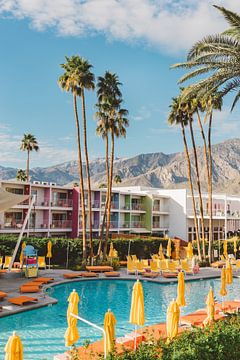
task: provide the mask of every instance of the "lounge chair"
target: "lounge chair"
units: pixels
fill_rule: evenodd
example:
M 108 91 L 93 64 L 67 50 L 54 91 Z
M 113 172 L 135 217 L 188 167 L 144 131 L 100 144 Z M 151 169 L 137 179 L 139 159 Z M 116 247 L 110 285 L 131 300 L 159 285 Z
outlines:
M 147 259 L 143 259 L 142 262 L 144 266 L 144 268 L 149 268 L 150 267 Z
M 54 281 L 54 278 L 49 278 L 45 277 L 47 278 L 43 277 L 40 277 L 35 279 L 32 281 L 37 283 L 39 282 L 45 284 L 49 283 Z
M 39 256 L 38 259 L 38 268 L 42 268 L 46 269 L 46 263 L 45 256 Z
M 22 295 L 22 296 L 17 297 L 8 299 L 8 301 L 12 304 L 20 306 L 22 306 L 28 303 L 35 303 L 39 300 L 36 298 L 25 296 Z
M 138 274 L 145 272 L 145 270 L 144 265 L 142 261 L 138 261 L 140 262 L 136 262 L 135 265 L 137 273 Z
M 167 269 L 168 271 L 173 273 L 176 272 L 177 274 L 178 270 L 178 268 L 177 270 L 175 263 L 172 261 L 168 260 L 166 261 Z
M 159 275 L 159 273 L 155 272 L 145 272 L 141 274 L 142 277 L 147 278 L 157 278 Z
M 182 259 L 181 264 L 182 271 L 188 275 L 194 275 L 194 273 L 193 269 L 190 268 L 187 261 L 183 260 Z
M 128 262 L 127 265 L 127 273 L 130 274 L 136 274 L 136 269 L 135 264 L 132 260 L 131 262 Z
M 40 287 L 37 285 L 23 285 L 25 286 L 20 286 L 19 290 L 21 294 L 22 293 L 36 293 L 41 291 Z
M 217 310 L 229 313 L 239 312 L 240 306 L 240 301 L 235 300 L 233 301 L 224 301 L 221 303 L 216 303 L 215 306 L 215 310 Z
M 78 278 L 82 276 L 82 272 L 78 273 L 77 272 L 75 273 L 69 273 L 63 274 L 63 277 L 67 279 L 71 279 Z
M 162 275 L 164 278 L 177 278 L 178 277 L 178 273 L 177 272 L 173 272 L 167 271 L 168 272 L 163 272 Z
M 5 261 L 3 265 L 3 269 L 8 269 L 9 268 L 12 257 L 13 256 L 5 256 Z
M 6 296 L 7 298 L 7 293 L 0 291 L 0 301 L 2 301 Z
M 158 260 L 159 258 L 158 254 L 155 254 L 151 255 L 152 260 Z
M 97 272 L 102 272 L 113 271 L 113 267 L 111 266 L 86 266 L 86 270 L 92 272 L 90 271 Z
M 136 255 L 131 255 L 132 261 L 137 262 L 139 261 Z
M 159 270 L 158 266 L 157 261 L 151 261 L 150 264 L 151 272 L 155 273 L 159 273 L 160 270 Z
M 96 277 L 100 276 L 99 275 L 98 273 L 92 272 L 82 272 L 81 277 L 91 278 Z
M 158 266 L 160 269 L 160 271 L 164 272 L 168 270 L 167 267 L 166 261 L 168 260 L 159 260 L 159 262 Z

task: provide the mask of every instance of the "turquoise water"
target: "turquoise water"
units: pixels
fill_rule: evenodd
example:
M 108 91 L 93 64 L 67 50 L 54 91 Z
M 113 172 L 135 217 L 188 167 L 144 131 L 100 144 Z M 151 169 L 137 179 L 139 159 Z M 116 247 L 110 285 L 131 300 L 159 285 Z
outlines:
M 101 326 L 105 312 L 110 308 L 115 314 L 117 320 L 116 335 L 121 336 L 133 330 L 133 326 L 128 322 L 132 287 L 134 282 L 122 280 L 87 280 L 55 286 L 52 296 L 58 299 L 58 304 L 10 316 L 0 319 L 0 360 L 4 360 L 4 347 L 10 334 L 15 330 L 21 337 L 24 347 L 24 360 L 52 360 L 54 355 L 66 351 L 64 344 L 64 335 L 67 325 L 66 321 L 67 299 L 71 291 L 75 288 L 80 296 L 79 315 Z M 176 296 L 177 290 L 177 284 L 171 284 L 167 285 L 154 283 L 143 281 L 145 300 L 145 309 L 146 325 L 152 324 L 165 321 L 167 307 L 170 301 Z M 185 314 L 189 313 L 205 306 L 204 300 L 209 290 L 210 285 L 214 288 L 216 299 L 221 300 L 219 293 L 220 287 L 220 280 L 207 280 L 186 282 L 186 300 L 188 305 L 182 309 L 182 313 Z M 79 333 L 81 337 L 78 346 L 85 340 L 95 341 L 101 337 L 100 333 L 86 325 L 82 323 L 78 322 Z M 229 286 L 227 291 L 232 295 L 225 297 L 231 299 L 240 298 L 240 279 L 234 279 L 233 285 Z

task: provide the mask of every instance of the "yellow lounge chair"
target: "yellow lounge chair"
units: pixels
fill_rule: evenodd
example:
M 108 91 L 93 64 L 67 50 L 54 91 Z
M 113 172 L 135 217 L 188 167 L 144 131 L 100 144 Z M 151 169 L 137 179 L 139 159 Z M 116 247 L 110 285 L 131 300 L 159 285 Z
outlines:
M 0 256 L 0 270 L 3 266 L 3 258 L 4 257 Z
M 158 254 L 155 254 L 151 255 L 152 260 L 158 260 L 159 258 Z
M 5 269 L 9 268 L 12 257 L 13 256 L 5 256 L 5 261 L 3 265 L 3 269 Z
M 127 273 L 130 274 L 134 274 L 136 273 L 136 269 L 135 264 L 133 261 L 129 262 L 128 260 L 127 267 Z
M 149 268 L 148 261 L 147 259 L 143 259 L 142 262 L 144 266 L 144 268 Z
M 159 266 L 157 266 L 161 269 L 159 270 L 163 272 L 165 271 L 165 273 L 168 269 L 167 268 L 166 260 L 159 260 Z
M 167 260 L 167 269 L 169 272 L 173 272 L 174 274 L 174 272 L 178 272 L 178 268 L 177 270 L 175 263 L 172 261 Z
M 193 270 L 189 267 L 189 265 L 187 261 L 182 260 L 181 263 L 182 270 L 187 274 L 191 274 L 192 275 L 194 274 Z
M 138 261 L 140 262 L 136 262 L 135 265 L 137 273 L 141 273 L 145 272 L 144 265 L 142 261 Z
M 136 255 L 131 255 L 132 259 L 132 261 L 137 262 L 139 261 Z
M 39 256 L 38 259 L 38 268 L 42 268 L 46 269 L 46 265 L 45 256 Z

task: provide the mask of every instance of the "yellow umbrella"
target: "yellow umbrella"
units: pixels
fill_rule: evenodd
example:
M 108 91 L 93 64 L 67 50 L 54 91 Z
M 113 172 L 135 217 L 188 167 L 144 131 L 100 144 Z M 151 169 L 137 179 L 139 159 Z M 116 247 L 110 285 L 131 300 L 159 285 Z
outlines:
M 187 249 L 187 257 L 188 259 L 192 259 L 193 257 L 193 249 L 192 244 L 193 243 L 189 242 L 186 251 Z
M 225 268 L 222 268 L 221 273 L 221 283 L 220 294 L 221 296 L 225 296 L 227 295 L 226 282 L 226 272 Z
M 228 285 L 232 284 L 233 278 L 232 272 L 232 268 L 229 258 L 226 262 L 226 284 Z
M 112 351 L 114 347 L 115 335 L 115 331 L 116 319 L 113 313 L 109 309 L 108 312 L 106 312 L 104 320 L 104 328 L 106 335 L 106 347 L 107 353 L 113 352 Z
M 212 287 L 211 287 L 207 296 L 206 302 L 207 308 L 207 317 L 204 322 L 204 324 L 206 324 L 210 323 L 214 321 L 215 312 L 215 308 L 214 295 Z
M 237 239 L 235 236 L 233 239 L 234 245 L 234 250 L 235 256 L 236 258 L 237 248 Z
M 47 253 L 46 258 L 49 258 L 49 269 L 50 267 L 50 260 L 52 257 L 52 242 L 50 241 L 48 241 L 47 248 Z
M 228 257 L 228 253 L 227 244 L 227 240 L 224 240 L 223 247 L 223 254 L 227 260 Z
M 171 255 L 171 240 L 169 237 L 167 247 L 167 257 L 169 257 L 170 259 Z
M 139 326 L 143 326 L 145 321 L 144 312 L 144 295 L 143 288 L 141 283 L 138 279 L 134 284 L 132 292 L 132 297 L 130 315 L 130 320 L 129 318 L 130 323 L 134 324 L 135 326 L 135 334 L 137 325 Z M 134 346 L 136 350 L 136 333 L 135 335 L 135 339 Z
M 159 252 L 158 253 L 160 260 L 164 260 L 165 258 L 163 253 L 162 242 L 159 247 Z
M 7 343 L 5 347 L 5 351 L 6 355 L 5 356 L 5 360 L 23 360 L 23 345 L 22 345 L 20 337 L 18 335 L 17 336 L 15 331 L 14 331 L 12 336 L 10 336 Z
M 167 322 L 166 326 L 167 330 L 167 335 L 168 341 L 172 340 L 173 338 L 177 336 L 178 332 L 178 328 L 180 315 L 180 309 L 178 304 L 177 301 L 173 300 L 172 301 L 169 305 L 167 311 Z
M 22 265 L 23 261 L 23 253 L 24 249 L 26 246 L 26 242 L 23 242 L 22 244 L 20 256 L 20 262 Z
M 178 288 L 177 297 L 176 301 L 179 306 L 186 306 L 185 295 L 185 286 L 184 277 L 184 273 L 182 270 L 178 275 Z
M 79 298 L 78 293 L 74 290 L 73 290 L 68 299 L 69 304 L 68 306 L 67 313 L 67 317 L 68 327 L 66 331 L 64 336 L 65 340 L 65 347 L 70 346 L 74 344 L 80 337 L 78 333 L 77 324 L 77 320 L 75 317 L 71 316 L 71 313 L 75 315 L 78 315 L 78 308 Z

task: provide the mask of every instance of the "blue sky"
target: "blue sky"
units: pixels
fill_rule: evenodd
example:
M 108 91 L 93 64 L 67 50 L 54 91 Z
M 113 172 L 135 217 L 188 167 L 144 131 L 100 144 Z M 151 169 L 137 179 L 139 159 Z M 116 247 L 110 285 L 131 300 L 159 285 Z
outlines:
M 179 0 L 94 0 L 0 0 L 0 41 L 2 50 L 0 60 L 0 165 L 21 167 L 25 167 L 25 155 L 19 151 L 20 141 L 23 133 L 32 132 L 39 141 L 41 152 L 32 155 L 32 166 L 47 166 L 75 159 L 76 155 L 75 131 L 71 96 L 61 91 L 56 82 L 61 73 L 60 63 L 64 62 L 64 56 L 78 54 L 88 59 L 94 67 L 95 76 L 102 75 L 105 70 L 116 72 L 123 84 L 122 90 L 126 107 L 129 111 L 130 126 L 128 130 L 127 139 L 118 141 L 116 149 L 116 156 L 127 157 L 142 153 L 156 152 L 160 151 L 167 153 L 182 151 L 181 135 L 177 129 L 168 127 L 166 120 L 171 97 L 177 94 L 177 81 L 181 74 L 179 70 L 169 70 L 170 65 L 183 60 L 190 46 L 204 35 L 224 30 L 226 26 L 225 22 L 211 6 L 209 1 Z M 240 137 L 238 108 L 233 115 L 229 113 L 230 99 L 226 99 L 225 106 L 221 114 L 217 114 L 214 127 L 213 142 L 219 142 L 232 137 Z M 104 146 L 102 140 L 96 137 L 94 115 L 95 94 L 88 92 L 86 96 L 90 157 L 94 158 L 104 156 Z M 240 11 L 239 1 L 225 0 L 216 2 L 236 11 Z

